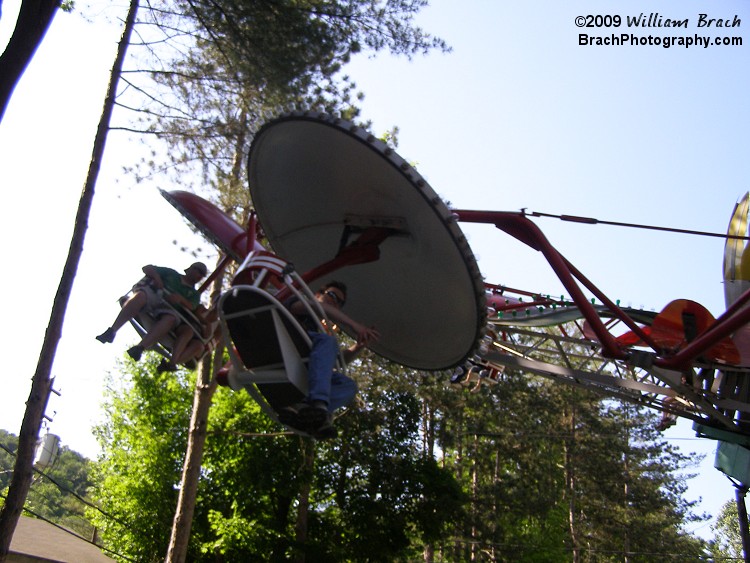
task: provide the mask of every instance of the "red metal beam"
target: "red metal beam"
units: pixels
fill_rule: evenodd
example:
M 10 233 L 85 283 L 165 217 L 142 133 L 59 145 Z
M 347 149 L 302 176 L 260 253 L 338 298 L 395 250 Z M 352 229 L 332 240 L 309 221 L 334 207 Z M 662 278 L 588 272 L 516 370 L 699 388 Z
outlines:
M 627 354 L 620 348 L 611 334 L 577 284 L 575 278 L 595 295 L 615 316 L 621 320 L 655 351 L 658 357 L 654 361 L 655 366 L 679 370 L 689 368 L 693 361 L 714 346 L 750 321 L 750 290 L 747 291 L 718 318 L 711 327 L 677 353 L 669 357 L 662 357 L 670 352 L 663 350 L 626 314 L 554 248 L 537 226 L 527 218 L 524 212 L 509 212 L 453 210 L 460 221 L 491 224 L 534 249 L 542 252 L 584 317 L 590 324 L 603 346 L 603 356 L 623 360 Z
M 624 359 L 626 354 L 619 346 L 596 312 L 593 306 L 586 297 L 576 282 L 570 264 L 551 244 L 538 227 L 520 212 L 503 212 L 460 210 L 453 210 L 459 221 L 491 224 L 543 254 L 584 317 L 589 323 L 602 344 L 604 357 L 618 359 Z

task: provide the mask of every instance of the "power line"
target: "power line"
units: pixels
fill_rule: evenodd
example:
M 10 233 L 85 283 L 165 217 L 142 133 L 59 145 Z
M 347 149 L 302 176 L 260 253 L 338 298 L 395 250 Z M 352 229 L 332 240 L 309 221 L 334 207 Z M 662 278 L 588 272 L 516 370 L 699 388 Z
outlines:
M 61 484 L 49 475 L 33 466 L 33 470 L 38 474 L 52 482 L 58 489 L 73 496 L 82 503 L 89 507 L 97 510 L 105 516 L 117 522 L 122 525 L 127 527 L 126 523 L 120 521 L 115 517 L 107 513 L 102 509 L 82 497 L 74 491 Z M 0 442 L 0 449 L 4 450 L 7 453 L 15 457 L 17 455 Z
M 24 506 L 23 510 L 34 517 L 47 523 L 75 537 L 76 538 L 92 545 L 99 549 L 106 551 L 129 561 L 137 561 L 110 549 L 102 545 L 99 545 L 67 528 L 58 524 L 39 514 Z M 3 499 L 7 498 L 6 495 L 0 494 Z
M 96 510 L 106 517 L 127 529 L 132 533 L 137 533 L 130 525 L 117 517 L 107 512 L 98 506 L 85 499 L 67 487 L 58 482 L 49 475 L 35 467 L 32 467 L 35 472 L 47 479 L 61 491 L 70 494 L 85 505 Z M 16 453 L 0 442 L 0 448 L 10 455 L 16 458 Z M 47 521 L 51 524 L 60 527 L 56 524 L 32 512 L 24 506 L 24 510 L 43 520 Z M 71 534 L 78 536 L 71 531 Z
M 632 223 L 601 220 L 594 218 L 562 214 L 558 215 L 539 212 L 528 212 L 522 208 L 522 214 L 537 217 L 556 218 L 563 221 L 587 224 L 599 224 L 661 231 L 721 238 L 728 239 L 750 240 L 749 236 L 732 235 L 702 231 L 649 225 Z

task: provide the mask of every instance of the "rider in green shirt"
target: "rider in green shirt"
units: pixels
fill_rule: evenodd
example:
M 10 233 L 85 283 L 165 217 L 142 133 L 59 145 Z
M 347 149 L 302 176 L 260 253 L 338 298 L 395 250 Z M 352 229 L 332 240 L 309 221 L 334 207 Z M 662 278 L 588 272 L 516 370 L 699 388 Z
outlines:
M 148 312 L 157 319 L 149 331 L 138 344 L 129 349 L 128 353 L 135 361 L 139 360 L 142 352 L 155 344 L 181 322 L 173 307 L 193 312 L 200 306 L 200 295 L 194 286 L 207 275 L 207 267 L 202 262 L 197 262 L 186 268 L 184 275 L 170 268 L 152 265 L 143 266 L 145 277 L 133 287 L 131 294 L 123 304 L 121 309 L 112 325 L 96 338 L 103 343 L 112 343 L 117 332 L 124 324 L 144 310 Z M 182 352 L 179 350 L 172 350 L 173 355 Z

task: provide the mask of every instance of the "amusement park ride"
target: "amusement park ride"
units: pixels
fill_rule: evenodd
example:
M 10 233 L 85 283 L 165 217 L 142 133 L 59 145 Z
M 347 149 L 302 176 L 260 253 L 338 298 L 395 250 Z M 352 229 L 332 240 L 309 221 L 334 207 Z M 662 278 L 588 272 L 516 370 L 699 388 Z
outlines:
M 382 336 L 369 349 L 387 359 L 417 370 L 453 370 L 452 383 L 491 384 L 504 370 L 535 374 L 667 413 L 667 420 L 677 416 L 691 419 L 698 436 L 719 440 L 716 467 L 738 482 L 750 484 L 750 250 L 745 251 L 748 225 L 748 195 L 736 206 L 729 226 L 724 259 L 726 311 L 716 319 L 695 301 L 675 300 L 658 313 L 623 307 L 612 301 L 557 251 L 525 212 L 450 210 L 412 166 L 381 141 L 354 124 L 326 113 L 293 111 L 269 121 L 255 135 L 249 154 L 249 184 L 254 213 L 245 229 L 208 201 L 188 192 L 163 192 L 164 197 L 223 252 L 225 262 L 240 263 L 231 286 L 219 299 L 220 321 L 233 367 L 221 374 L 220 382 L 236 390 L 245 388 L 274 420 L 279 409 L 300 400 L 306 393 L 305 367 L 311 340 L 281 303 L 293 295 L 300 298 L 326 323 L 309 287 L 334 277 L 349 286 L 347 313 L 367 325 L 377 327 Z M 542 253 L 570 297 L 557 298 L 485 283 L 458 222 L 487 223 Z M 272 251 L 259 243 L 264 237 Z

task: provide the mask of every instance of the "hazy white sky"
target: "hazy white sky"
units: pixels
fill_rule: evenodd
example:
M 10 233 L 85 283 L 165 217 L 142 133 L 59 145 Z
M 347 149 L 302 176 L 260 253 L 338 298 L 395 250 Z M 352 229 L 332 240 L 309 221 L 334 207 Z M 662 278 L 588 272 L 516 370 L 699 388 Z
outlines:
M 446 39 L 454 52 L 406 60 L 383 55 L 358 58 L 346 69 L 365 93 L 362 118 L 372 120 L 375 134 L 398 125 L 401 155 L 413 162 L 436 191 L 458 209 L 527 210 L 715 232 L 725 231 L 734 202 L 748 189 L 750 162 L 746 155 L 750 116 L 748 68 L 750 8 L 743 0 L 510 2 L 505 0 L 434 0 L 417 21 L 430 32 Z M 77 14 L 60 14 L 18 87 L 0 129 L 0 176 L 6 218 L 0 225 L 7 274 L 0 282 L 5 300 L 3 393 L 0 402 L 0 427 L 17 433 L 65 256 L 108 79 L 127 4 L 97 1 L 80 9 L 94 21 L 88 24 Z M 63 397 L 53 397 L 48 412 L 57 411 L 49 430 L 61 435 L 63 443 L 91 457 L 98 451 L 89 426 L 97 420 L 102 380 L 136 336 L 125 328 L 113 346 L 102 346 L 93 337 L 110 324 L 117 310 L 115 299 L 138 278 L 143 263 L 158 263 L 180 267 L 193 259 L 172 242 L 211 248 L 193 237 L 176 212 L 156 194 L 156 184 L 138 185 L 122 171 L 139 149 L 120 132 L 110 135 L 81 263 L 53 373 Z M 658 310 L 675 298 L 695 299 L 717 314 L 723 309 L 722 240 L 602 226 L 587 226 L 540 218 L 537 223 L 562 253 L 614 300 Z M 489 226 L 463 226 L 487 281 L 547 293 L 563 293 L 556 277 L 538 254 Z M 704 496 L 703 509 L 714 514 L 734 493 L 727 479 L 712 467 L 714 443 L 695 439 L 689 423 L 682 421 L 664 435 L 684 450 L 708 453 L 690 490 L 691 497 Z M 632 45 L 647 38 L 743 38 L 743 46 L 680 46 Z M 627 18 L 639 16 L 688 21 L 686 28 L 628 27 Z M 0 25 L 0 45 L 4 45 L 14 21 L 19 0 L 5 0 Z M 620 27 L 576 27 L 577 16 L 620 16 Z M 581 33 L 606 38 L 628 34 L 628 45 L 580 46 Z M 697 27 L 702 13 L 707 19 L 742 20 L 737 27 Z

